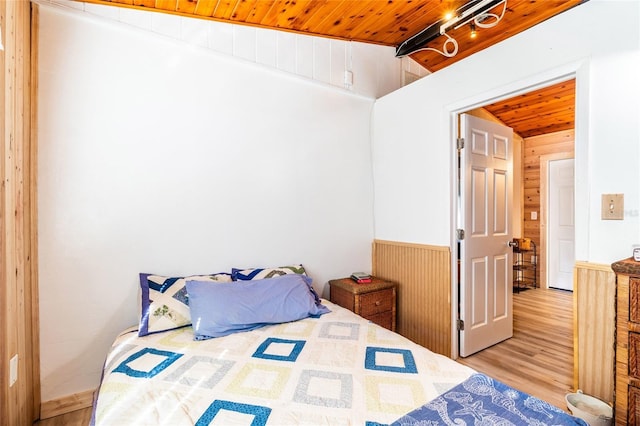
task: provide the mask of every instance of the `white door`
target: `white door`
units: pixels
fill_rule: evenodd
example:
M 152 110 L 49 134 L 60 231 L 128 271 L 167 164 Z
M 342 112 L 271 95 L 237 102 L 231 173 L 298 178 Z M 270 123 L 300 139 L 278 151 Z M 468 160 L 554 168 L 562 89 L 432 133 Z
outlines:
M 512 290 L 512 249 L 508 244 L 512 239 L 512 229 L 510 209 L 512 201 L 512 129 L 486 120 L 464 114 L 461 117 L 461 133 L 465 139 L 464 148 L 460 150 L 460 214 L 465 237 L 460 241 L 460 317 L 462 323 L 459 335 L 460 356 L 465 357 L 511 337 L 513 333 Z
M 575 260 L 574 199 L 574 159 L 569 159 L 549 161 L 548 172 L 548 195 L 548 203 L 547 270 L 547 282 L 550 287 L 567 290 L 573 290 L 573 268 Z

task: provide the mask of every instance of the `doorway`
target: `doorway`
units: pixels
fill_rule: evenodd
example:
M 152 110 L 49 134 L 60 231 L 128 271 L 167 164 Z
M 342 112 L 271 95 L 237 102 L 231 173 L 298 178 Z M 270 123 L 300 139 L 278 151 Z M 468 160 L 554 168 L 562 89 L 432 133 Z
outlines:
M 546 232 L 540 233 L 543 227 L 542 220 L 544 215 L 543 209 L 549 207 L 542 203 L 540 193 L 542 182 L 541 178 L 542 174 L 540 158 L 549 152 L 554 154 L 556 150 L 563 151 L 570 151 L 570 157 L 574 156 L 574 131 L 572 127 L 571 131 L 559 131 L 527 138 L 533 140 L 533 144 L 537 145 L 535 149 L 525 150 L 523 139 L 522 172 L 520 183 L 522 194 L 522 204 L 518 203 L 517 207 L 521 213 L 521 219 L 515 219 L 514 224 L 520 224 L 520 234 L 517 233 L 518 226 L 514 226 L 514 237 L 531 237 L 536 243 L 540 243 L 542 238 L 547 236 Z M 575 78 L 571 78 L 570 83 L 572 100 L 575 104 Z M 502 101 L 495 102 L 514 106 L 518 101 L 515 97 Z M 546 288 L 546 270 L 540 267 L 541 273 L 538 281 L 542 282 Z M 563 266 L 570 264 L 572 270 L 574 254 L 566 258 Z M 538 188 L 532 188 L 531 183 L 537 174 Z M 573 103 L 569 112 L 573 123 L 574 111 Z M 465 215 L 463 211 L 458 211 L 457 216 L 461 218 Z M 544 253 L 540 253 L 538 260 L 542 263 Z M 514 188 L 518 188 L 518 181 L 514 181 Z M 456 284 L 462 285 L 458 280 L 462 278 L 457 276 Z M 549 86 L 560 85 L 567 80 L 560 83 L 554 83 Z M 555 143 L 559 144 L 559 148 L 553 147 Z M 461 336 L 457 335 L 455 340 L 459 340 Z M 508 125 L 509 121 L 502 121 Z M 459 268 L 464 269 L 462 263 Z M 535 160 L 535 165 L 530 163 Z M 559 140 L 553 142 L 554 138 Z M 566 147 L 570 145 L 570 150 Z M 462 109 L 459 111 L 468 111 Z M 533 89 L 537 91 L 541 89 Z
M 572 152 L 545 155 L 540 157 L 540 176 L 541 220 L 540 243 L 543 255 L 541 261 L 542 276 L 541 281 L 545 288 L 552 288 L 573 291 L 573 269 L 575 262 L 575 221 L 574 198 L 575 163 Z

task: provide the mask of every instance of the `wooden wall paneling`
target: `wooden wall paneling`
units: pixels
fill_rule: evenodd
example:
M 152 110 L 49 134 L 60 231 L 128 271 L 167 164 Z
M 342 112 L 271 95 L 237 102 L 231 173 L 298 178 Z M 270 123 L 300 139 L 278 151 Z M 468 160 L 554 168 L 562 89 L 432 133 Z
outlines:
M 449 247 L 433 246 L 389 241 L 375 240 L 373 244 L 372 272 L 374 276 L 397 282 L 397 332 L 415 342 L 433 351 L 451 357 L 451 313 L 451 276 L 450 251 Z
M 25 280 L 25 249 L 24 226 L 25 213 L 23 164 L 25 144 L 28 149 L 28 142 L 25 138 L 23 124 L 24 99 L 30 95 L 24 93 L 24 75 L 21 71 L 23 67 L 23 55 L 21 43 L 16 38 L 14 46 L 15 73 L 13 77 L 13 91 L 12 95 L 14 108 L 13 117 L 13 134 L 9 140 L 11 145 L 9 152 L 13 157 L 11 161 L 13 170 L 7 170 L 7 176 L 13 180 L 12 191 L 12 210 L 16 213 L 13 219 L 14 237 L 12 244 L 14 248 L 14 258 L 12 262 L 15 269 L 7 271 L 15 272 L 15 289 L 15 317 L 19 323 L 15 325 L 14 335 L 16 352 L 19 356 L 18 381 L 14 386 L 18 387 L 16 398 L 19 404 L 25 398 L 27 390 L 27 381 L 30 377 L 28 365 L 27 348 L 27 340 L 30 340 L 26 330 L 28 318 L 26 310 L 28 302 L 24 298 L 28 284 Z M 20 21 L 20 7 L 15 4 L 13 30 L 15 34 Z M 30 415 L 25 404 L 21 404 L 17 410 L 19 418 L 27 419 Z
M 28 164 L 24 175 L 29 178 L 29 197 L 27 198 L 29 215 L 29 220 L 24 223 L 29 228 L 30 248 L 28 254 L 30 278 L 30 291 L 26 296 L 26 300 L 30 302 L 31 316 L 30 314 L 31 346 L 28 352 L 31 353 L 32 382 L 33 419 L 39 418 L 41 398 L 40 363 L 40 341 L 38 259 L 38 239 L 37 190 L 38 152 L 37 148 L 38 96 L 38 71 L 38 45 L 39 7 L 36 3 L 32 3 L 31 16 L 24 18 L 28 21 L 24 25 L 30 25 L 31 38 L 30 47 L 30 64 L 26 64 L 25 69 L 30 69 L 30 95 L 29 122 L 25 120 L 24 125 L 29 127 L 29 155 L 25 160 Z
M 5 51 L 0 51 L 0 100 L 3 106 L 0 132 L 2 136 L 0 148 L 2 155 L 0 173 L 3 183 L 0 192 L 0 224 L 2 235 L 0 246 L 0 269 L 2 276 L 0 283 L 0 308 L 2 312 L 2 349 L 0 353 L 0 375 L 2 390 L 0 398 L 0 423 L 10 425 L 29 425 L 37 418 L 39 411 L 39 394 L 33 391 L 39 385 L 37 311 L 32 303 L 38 289 L 32 273 L 35 250 L 33 227 L 35 218 L 31 200 L 34 194 L 31 187 L 33 147 L 31 143 L 31 3 L 27 1 L 1 1 L 0 6 L 0 21 Z M 9 387 L 10 361 L 16 355 L 18 360 L 17 381 Z
M 2 309 L 5 313 L 5 320 L 3 326 L 4 353 L 2 354 L 4 370 L 4 380 L 2 384 L 4 392 L 2 412 L 8 414 L 8 419 L 17 419 L 24 422 L 25 417 L 20 415 L 18 408 L 20 389 L 20 382 L 9 388 L 10 372 L 9 362 L 15 354 L 19 355 L 18 326 L 14 323 L 19 319 L 17 293 L 19 292 L 18 283 L 13 272 L 17 269 L 15 254 L 15 222 L 11 214 L 15 209 L 15 184 L 13 174 L 15 167 L 15 159 L 13 138 L 15 129 L 16 110 L 15 101 L 15 83 L 14 76 L 16 71 L 15 64 L 15 6 L 14 2 L 0 2 L 3 11 L 2 22 L 4 49 L 3 73 L 4 79 L 2 88 L 3 96 L 3 121 L 4 125 L 2 147 L 3 164 L 2 175 L 2 205 L 1 209 L 2 219 L 2 281 L 5 287 Z
M 569 130 L 524 139 L 523 160 L 523 195 L 524 199 L 523 206 L 523 237 L 532 239 L 538 247 L 538 259 L 544 259 L 545 253 L 541 244 L 541 213 L 541 157 L 557 155 L 566 155 L 573 158 L 574 152 L 574 130 Z M 547 287 L 546 278 L 546 262 L 537 269 L 538 281 L 542 287 Z M 535 220 L 531 219 L 532 212 L 536 212 L 539 217 Z
M 616 276 L 610 266 L 585 262 L 576 262 L 574 270 L 574 389 L 580 389 L 585 393 L 599 398 L 608 403 L 612 403 L 614 399 L 615 337 L 616 295 Z
M 9 381 L 9 366 L 10 352 L 8 347 L 10 342 L 7 329 L 10 318 L 8 311 L 8 302 L 11 295 L 10 287 L 7 281 L 7 261 L 6 257 L 7 247 L 5 240 L 7 233 L 7 227 L 5 193 L 6 158 L 5 154 L 7 137 L 5 133 L 7 117 L 6 105 L 7 101 L 5 82 L 6 78 L 6 51 L 0 51 L 0 95 L 0 103 L 2 107 L 0 118 L 0 150 L 2 155 L 0 159 L 0 178 L 3 182 L 0 186 L 0 238 L 0 274 L 2 274 L 0 278 L 0 339 L 2 339 L 0 347 L 0 413 L 7 413 L 9 404 L 8 392 L 5 390 Z M 2 1 L 0 5 L 0 31 L 3 43 L 7 45 L 6 19 L 7 11 L 6 2 Z M 6 421 L 0 417 L 0 424 L 5 425 Z

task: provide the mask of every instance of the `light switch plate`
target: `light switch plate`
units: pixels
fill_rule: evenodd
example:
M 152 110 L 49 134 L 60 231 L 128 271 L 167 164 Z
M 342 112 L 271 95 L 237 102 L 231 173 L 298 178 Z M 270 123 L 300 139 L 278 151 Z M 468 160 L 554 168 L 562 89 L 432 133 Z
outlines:
M 602 209 L 601 213 L 602 217 L 602 220 L 624 220 L 624 194 L 602 194 Z
M 9 380 L 9 387 L 13 386 L 16 382 L 18 377 L 18 356 L 16 353 L 10 360 L 10 366 L 9 371 L 10 369 Z

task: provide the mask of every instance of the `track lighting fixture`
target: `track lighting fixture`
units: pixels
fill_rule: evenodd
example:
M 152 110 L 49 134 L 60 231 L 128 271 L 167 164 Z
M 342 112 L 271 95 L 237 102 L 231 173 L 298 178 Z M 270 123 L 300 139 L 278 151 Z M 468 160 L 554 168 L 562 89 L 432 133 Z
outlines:
M 477 35 L 476 28 L 490 28 L 498 24 L 503 17 L 507 8 L 507 0 L 471 0 L 456 10 L 454 15 L 449 18 L 444 18 L 432 24 L 420 32 L 401 43 L 396 49 L 396 57 L 403 57 L 417 52 L 423 50 L 431 50 L 441 54 L 447 57 L 452 57 L 456 55 L 458 51 L 458 42 L 446 32 L 453 28 L 455 30 L 469 23 L 471 28 L 471 39 Z M 425 47 L 426 44 L 441 36 L 446 37 L 441 50 L 429 47 Z M 503 3 L 502 12 L 498 15 L 488 11 Z

